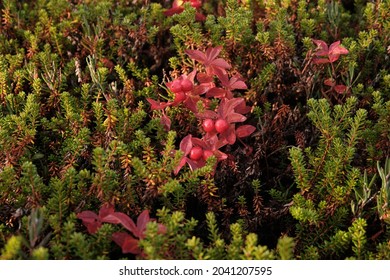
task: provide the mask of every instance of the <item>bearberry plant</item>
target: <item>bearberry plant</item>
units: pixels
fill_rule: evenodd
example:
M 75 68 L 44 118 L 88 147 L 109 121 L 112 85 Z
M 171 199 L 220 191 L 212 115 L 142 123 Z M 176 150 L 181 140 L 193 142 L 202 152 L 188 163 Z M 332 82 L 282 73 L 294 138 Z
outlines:
M 195 115 L 201 127 L 199 129 L 203 134 L 201 138 L 194 137 L 191 134 L 184 137 L 180 144 L 180 151 L 183 155 L 175 171 L 175 175 L 187 163 L 192 170 L 205 166 L 206 160 L 211 156 L 215 156 L 218 161 L 225 160 L 228 156 L 219 150 L 226 145 L 233 145 L 237 139 L 243 138 L 252 134 L 257 129 L 251 125 L 243 125 L 236 127 L 236 125 L 243 122 L 247 119 L 243 114 L 249 113 L 251 109 L 246 103 L 244 98 L 234 97 L 232 90 L 239 89 L 247 89 L 247 86 L 238 73 L 229 79 L 228 70 L 232 67 L 222 58 L 217 58 L 223 47 L 218 47 L 208 47 L 204 53 L 198 50 L 185 50 L 186 54 L 192 59 L 200 63 L 188 76 L 184 74 L 170 82 L 166 84 L 168 91 L 172 92 L 174 96 L 173 101 L 163 102 L 159 102 L 149 98 L 147 99 L 151 105 L 151 109 L 157 109 L 164 110 L 168 107 L 181 105 Z M 171 121 L 163 111 L 161 121 L 164 126 L 168 128 Z M 214 109 L 210 110 L 211 105 Z

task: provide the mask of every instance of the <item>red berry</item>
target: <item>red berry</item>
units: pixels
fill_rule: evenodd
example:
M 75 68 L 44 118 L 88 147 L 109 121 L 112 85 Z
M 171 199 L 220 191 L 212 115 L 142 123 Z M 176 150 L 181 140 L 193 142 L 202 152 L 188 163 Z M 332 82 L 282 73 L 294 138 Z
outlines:
M 196 146 L 192 148 L 190 152 L 190 159 L 195 160 L 195 161 L 200 159 L 203 155 L 203 149 L 201 148 L 202 147 Z
M 207 132 L 211 132 L 214 131 L 215 127 L 214 121 L 211 119 L 205 119 L 202 124 L 203 129 Z
M 229 125 L 227 121 L 223 119 L 218 119 L 215 123 L 215 128 L 217 132 L 222 133 L 226 131 L 229 127 Z
M 206 160 L 211 156 L 214 154 L 211 150 L 204 150 L 203 155 L 203 159 Z
M 169 88 L 172 92 L 177 93 L 182 91 L 181 82 L 182 81 L 176 80 L 175 80 L 169 84 Z
M 181 87 L 184 92 L 187 92 L 192 90 L 193 88 L 193 84 L 190 80 L 186 79 L 183 79 L 181 82 Z

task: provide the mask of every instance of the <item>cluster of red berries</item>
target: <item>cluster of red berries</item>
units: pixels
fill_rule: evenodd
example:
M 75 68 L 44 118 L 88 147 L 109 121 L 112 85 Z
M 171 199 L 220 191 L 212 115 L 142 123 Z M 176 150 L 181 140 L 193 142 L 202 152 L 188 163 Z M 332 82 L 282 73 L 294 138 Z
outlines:
M 168 86 L 171 91 L 175 94 L 175 97 L 174 102 L 177 103 L 183 102 L 186 98 L 186 92 L 191 92 L 194 86 L 192 82 L 189 79 L 180 77 L 182 78 L 180 78 L 175 80 L 170 83 L 169 84 Z
M 224 119 L 221 118 L 214 121 L 213 119 L 206 119 L 202 122 L 202 126 L 205 132 L 210 133 L 216 133 L 214 132 L 222 133 L 226 131 L 229 127 L 229 123 Z
M 209 150 L 205 150 L 203 149 L 199 146 L 194 146 L 191 150 L 189 155 L 190 159 L 197 161 L 201 159 L 206 160 L 215 153 L 212 152 L 214 151 Z

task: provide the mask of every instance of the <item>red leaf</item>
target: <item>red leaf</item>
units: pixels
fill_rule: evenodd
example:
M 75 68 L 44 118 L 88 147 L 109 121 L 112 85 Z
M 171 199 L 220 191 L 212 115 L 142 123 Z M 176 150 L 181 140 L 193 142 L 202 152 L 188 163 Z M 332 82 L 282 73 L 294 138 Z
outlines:
M 195 20 L 200 21 L 204 21 L 206 18 L 206 16 L 202 14 L 197 12 L 195 15 Z
M 233 124 L 229 126 L 228 130 L 223 133 L 221 133 L 220 137 L 226 141 L 227 141 L 228 144 L 232 145 L 236 142 L 235 125 Z
M 331 62 L 335 62 L 339 58 L 341 54 L 348 54 L 349 52 L 347 49 L 339 45 L 341 44 L 340 41 L 335 41 L 337 42 L 332 43 L 329 48 L 329 61 Z
M 213 65 L 208 66 L 210 67 L 206 67 L 206 71 L 210 73 L 213 73 L 214 74 L 219 78 L 224 75 L 226 75 L 227 72 L 226 72 L 225 68 L 218 67 Z
M 226 119 L 229 123 L 244 122 L 247 118 L 244 116 L 240 114 L 236 113 L 229 113 L 231 114 L 227 115 Z
M 180 6 L 175 6 L 177 7 L 173 7 L 165 11 L 164 10 L 164 15 L 169 16 L 171 16 L 175 14 L 179 14 L 183 12 L 184 11 L 184 7 Z
M 242 114 L 246 114 L 250 112 L 251 111 L 251 107 L 246 105 L 244 101 L 243 103 L 240 104 L 235 107 L 235 111 L 238 113 Z
M 184 156 L 185 157 L 182 157 L 178 165 L 174 170 L 175 171 L 173 171 L 175 175 L 177 175 L 181 169 L 187 162 L 186 159 L 188 159 Z
M 79 218 L 79 219 L 88 221 L 91 220 L 98 220 L 99 218 L 97 214 L 91 211 L 87 210 L 88 211 L 83 211 L 77 214 L 77 218 Z
M 192 140 L 194 145 L 197 146 L 201 147 L 202 149 L 207 150 L 208 148 L 207 144 L 201 139 L 197 138 L 193 138 Z
M 335 80 L 331 78 L 327 78 L 329 79 L 324 80 L 324 85 L 326 85 L 332 87 L 335 85 Z
M 224 146 L 228 144 L 229 144 L 226 139 L 221 138 L 220 140 L 219 138 L 215 145 L 215 148 L 218 149 L 219 149 Z
M 198 81 L 201 83 L 212 83 L 213 81 L 213 76 L 205 74 L 206 73 L 198 73 L 196 76 Z
M 169 131 L 171 126 L 171 121 L 169 117 L 164 114 L 164 115 L 161 117 L 160 122 L 163 126 L 165 131 Z
M 218 111 L 223 118 L 227 118 L 229 114 L 234 113 L 234 108 L 241 104 L 243 102 L 245 102 L 246 101 L 242 98 L 234 98 L 229 100 L 225 99 L 222 100 L 218 109 Z
M 349 53 L 347 49 L 341 46 L 340 45 L 340 41 L 337 41 L 331 44 L 329 48 L 325 42 L 321 40 L 313 40 L 313 41 L 317 46 L 319 50 L 317 50 L 315 54 L 316 58 L 313 58 L 313 63 L 317 64 L 330 63 L 337 61 L 341 54 L 347 54 Z
M 212 61 L 213 60 L 218 56 L 222 49 L 222 46 L 218 46 L 214 48 L 211 47 L 207 48 L 206 52 L 206 56 L 209 61 Z
M 214 154 L 219 162 L 220 161 L 221 161 L 226 159 L 227 157 L 228 156 L 224 153 L 218 150 L 217 149 L 214 153 Z
M 185 156 L 189 154 L 193 146 L 192 139 L 192 135 L 190 134 L 183 138 L 180 144 L 180 149 L 184 154 Z
M 226 90 L 221 88 L 215 87 L 211 88 L 208 92 L 207 90 L 206 97 L 211 98 L 209 97 L 220 98 L 225 97 L 227 92 Z
M 220 58 L 219 58 L 217 59 L 216 59 L 211 62 L 213 66 L 220 68 L 227 69 L 231 68 L 231 65 L 227 63 L 224 59 Z
M 90 223 L 86 222 L 83 222 L 83 224 L 87 227 L 88 233 L 93 234 L 97 232 L 100 228 L 102 224 L 100 223 L 102 222 L 97 221 L 95 222 Z
M 146 98 L 147 100 L 151 105 L 151 110 L 158 110 L 163 109 L 170 105 L 170 103 L 168 102 L 159 102 L 154 100 L 150 98 Z
M 113 224 L 117 224 L 120 223 L 118 219 L 115 215 L 111 214 L 108 215 L 101 219 L 103 220 L 100 221 Z
M 196 85 L 193 90 L 192 93 L 192 95 L 201 95 L 209 91 L 209 89 L 214 87 L 216 85 L 212 84 L 213 85 L 204 83 L 202 84 Z
M 138 243 L 139 241 L 128 234 L 123 232 L 114 232 L 112 236 L 112 240 L 122 248 L 122 252 L 125 253 L 140 254 L 141 252 L 140 248 L 138 247 Z
M 341 44 L 340 41 L 335 41 L 337 42 L 332 43 L 329 48 L 329 54 L 336 55 L 347 54 L 350 52 L 347 49 L 339 45 Z
M 202 52 L 198 50 L 185 50 L 185 52 L 190 58 L 198 61 L 199 62 L 204 63 L 207 59 L 206 55 Z
M 343 85 L 336 85 L 334 88 L 334 89 L 337 93 L 342 94 L 346 92 L 347 90 L 347 86 Z
M 187 50 L 185 51 L 190 58 L 196 60 L 201 63 L 206 67 L 206 70 L 207 74 L 216 74 L 217 76 L 221 76 L 225 74 L 226 73 L 225 69 L 228 69 L 232 67 L 223 59 L 221 58 L 216 58 L 219 54 L 223 48 L 220 46 L 214 48 L 210 47 L 209 47 L 204 54 L 203 52 L 196 50 Z
M 197 75 L 197 71 L 195 70 L 192 71 L 192 72 L 187 75 L 189 76 L 183 75 L 182 76 L 182 77 L 187 79 L 190 80 L 194 85 L 194 80 Z
M 197 106 L 197 102 L 202 99 L 199 96 L 189 95 L 187 99 L 184 102 L 185 107 L 189 109 L 191 111 L 195 113 L 198 111 Z
M 334 54 L 329 54 L 329 57 L 328 61 L 332 63 L 338 60 L 340 56 L 339 54 L 333 55 Z
M 196 115 L 198 118 L 205 119 L 216 119 L 218 118 L 218 114 L 216 112 L 209 110 L 205 110 L 205 111 L 201 113 L 197 113 Z
M 229 82 L 228 87 L 229 90 L 240 89 L 247 89 L 247 86 L 243 80 L 237 75 L 236 75 L 232 77 Z
M 236 142 L 236 138 L 237 138 L 235 133 L 234 130 L 231 130 L 227 135 L 226 139 L 230 145 L 232 145 Z
M 256 129 L 257 128 L 251 125 L 244 125 L 242 126 L 241 126 L 236 129 L 236 133 L 237 137 L 242 138 L 246 137 L 252 134 Z
M 141 234 L 138 229 L 134 222 L 130 217 L 125 214 L 121 212 L 115 212 L 106 217 L 103 221 L 108 222 L 115 224 L 119 224 L 119 223 L 125 228 L 131 232 L 136 236 L 139 237 Z
M 100 228 L 102 224 L 98 216 L 98 215 L 91 211 L 87 211 L 84 211 L 77 214 L 77 218 L 81 219 L 83 221 L 82 222 L 87 229 L 90 234 L 94 234 Z
M 105 204 L 104 206 L 103 204 L 99 211 L 99 218 L 102 219 L 108 215 L 115 212 L 114 206 L 109 204 Z
M 323 64 L 328 63 L 330 62 L 328 58 L 313 58 L 313 63 L 318 64 Z
M 151 220 L 149 215 L 149 211 L 148 210 L 144 210 L 139 216 L 137 219 L 137 227 L 139 231 L 141 234 L 146 230 L 146 226 Z
M 328 50 L 328 46 L 327 45 L 324 41 L 320 40 L 313 39 L 312 41 L 322 50 L 326 50 L 326 51 Z
M 195 161 L 188 158 L 186 158 L 186 162 L 187 162 L 189 166 L 192 171 L 202 167 L 206 165 L 205 164 L 206 162 L 202 159 Z

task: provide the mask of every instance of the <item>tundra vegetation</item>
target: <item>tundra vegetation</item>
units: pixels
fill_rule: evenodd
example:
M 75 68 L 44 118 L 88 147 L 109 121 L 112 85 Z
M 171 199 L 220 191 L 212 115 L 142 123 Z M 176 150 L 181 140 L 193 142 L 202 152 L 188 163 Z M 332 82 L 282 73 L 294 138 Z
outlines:
M 390 259 L 390 1 L 282 0 L 131 1 L 125 0 L 47 0 L 25 1 L 1 0 L 0 9 L 0 259 L 356 259 Z

